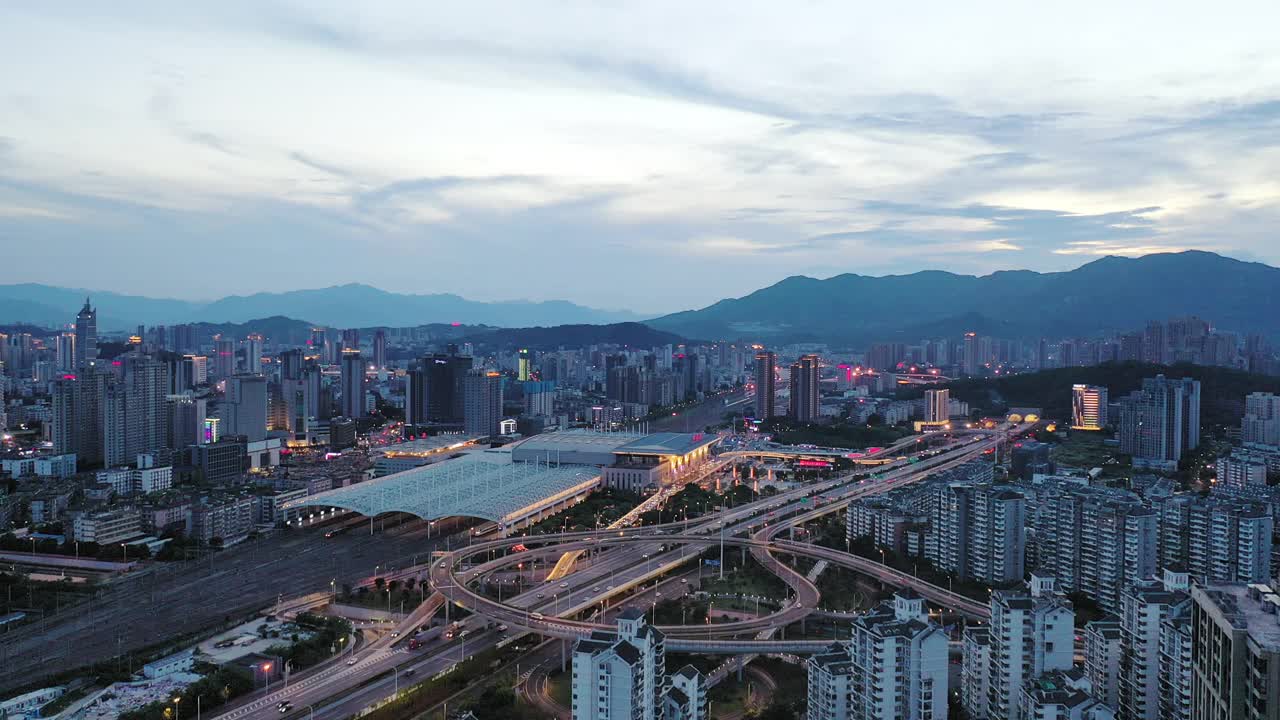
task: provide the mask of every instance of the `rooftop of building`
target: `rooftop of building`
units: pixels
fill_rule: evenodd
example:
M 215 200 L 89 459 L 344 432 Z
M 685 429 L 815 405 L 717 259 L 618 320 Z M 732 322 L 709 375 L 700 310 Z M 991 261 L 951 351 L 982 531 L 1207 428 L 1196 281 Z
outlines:
M 466 446 L 478 440 L 483 436 L 460 434 L 443 434 L 418 438 L 373 449 L 373 454 L 389 457 L 419 457 L 431 455 Z
M 703 448 L 713 445 L 719 441 L 719 436 L 712 433 L 684 433 L 664 432 L 647 435 L 620 447 L 615 451 L 633 454 L 644 454 L 682 456 Z
M 1222 584 L 1201 587 L 1196 585 L 1192 591 L 1193 597 L 1200 594 L 1210 602 L 1221 616 L 1235 629 L 1244 630 L 1259 647 L 1267 652 L 1280 654 L 1280 597 L 1269 584 Z

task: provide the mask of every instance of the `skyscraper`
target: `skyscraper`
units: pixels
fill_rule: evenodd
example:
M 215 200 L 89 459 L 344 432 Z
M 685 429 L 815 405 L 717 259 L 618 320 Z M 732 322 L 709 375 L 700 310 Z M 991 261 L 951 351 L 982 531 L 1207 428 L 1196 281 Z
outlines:
M 800 357 L 798 361 L 791 366 L 791 418 L 798 422 L 814 422 L 818 419 L 820 407 L 819 392 L 819 377 L 820 359 L 818 355 L 809 354 Z
M 412 366 L 407 374 L 406 423 L 413 425 L 429 423 L 462 423 L 464 413 L 464 379 L 472 367 L 473 359 L 469 356 L 453 353 L 432 354 L 424 357 Z
M 1162 639 L 1168 631 L 1167 624 L 1190 604 L 1187 575 L 1166 571 L 1162 581 L 1150 579 L 1136 583 L 1124 592 L 1120 616 L 1121 632 L 1121 666 L 1118 676 L 1118 709 L 1124 717 L 1140 720 L 1156 720 L 1164 716 L 1160 712 L 1162 696 L 1167 692 L 1161 675 L 1175 675 L 1181 670 L 1178 666 L 1163 664 L 1161 659 Z
M 1105 428 L 1108 421 L 1108 388 L 1083 384 L 1075 384 L 1072 389 L 1072 405 L 1073 409 L 1072 428 L 1080 430 L 1097 431 Z
M 266 378 L 260 375 L 240 374 L 227 379 L 226 392 L 221 415 L 223 421 L 222 432 L 227 435 L 243 435 L 251 442 L 263 440 L 266 436 L 268 413 L 268 395 Z
M 758 351 L 755 356 L 755 414 L 758 419 L 768 420 L 775 415 L 776 382 L 775 377 L 776 354 L 770 351 Z
M 373 358 L 374 367 L 378 370 L 385 370 L 387 367 L 387 341 L 385 331 L 379 328 L 374 335 L 372 346 Z
M 946 423 L 950 417 L 950 407 L 949 389 L 925 389 L 924 398 L 924 421 L 930 423 Z
M 363 417 L 365 413 L 365 376 L 363 359 L 359 349 L 344 348 L 341 358 L 340 373 L 340 387 L 342 415 L 352 419 Z M 344 331 L 344 335 L 348 332 L 354 331 Z
M 219 380 L 225 380 L 236 373 L 235 343 L 229 339 L 216 338 L 214 344 L 214 373 Z
M 503 379 L 500 373 L 477 368 L 466 374 L 464 382 L 464 424 L 466 433 L 483 436 L 496 436 L 500 434 L 499 424 L 502 419 L 503 401 Z
M 1143 380 L 1142 388 L 1121 399 L 1120 438 L 1120 452 L 1132 455 L 1134 467 L 1176 470 L 1183 453 L 1199 447 L 1200 419 L 1200 382 L 1189 378 L 1170 380 L 1161 375 Z
M 249 335 L 244 342 L 245 360 L 245 372 L 252 374 L 257 374 L 262 372 L 262 358 L 264 350 L 264 343 L 261 335 Z
M 983 364 L 983 360 L 981 350 L 981 344 L 979 336 L 973 332 L 969 332 L 964 335 L 962 372 L 966 375 L 978 375 Z
M 74 373 L 77 366 L 77 358 L 75 352 L 75 335 L 71 333 L 60 333 L 55 340 L 55 360 L 57 369 L 63 373 Z
M 87 361 L 96 360 L 98 356 L 97 339 L 96 309 L 91 307 L 87 296 L 84 305 L 77 316 L 74 334 L 75 365 L 77 369 Z
M 525 382 L 530 379 L 530 350 L 523 348 L 518 351 L 518 381 Z

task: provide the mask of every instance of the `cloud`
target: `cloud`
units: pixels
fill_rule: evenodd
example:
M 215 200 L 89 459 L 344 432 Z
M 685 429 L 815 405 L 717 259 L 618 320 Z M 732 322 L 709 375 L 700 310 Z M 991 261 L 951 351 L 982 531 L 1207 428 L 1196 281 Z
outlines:
M 24 71 L 0 75 L 0 199 L 5 257 L 0 282 L 33 279 L 128 290 L 139 268 L 157 292 L 213 294 L 276 288 L 282 273 L 273 263 L 246 264 L 205 288 L 186 276 L 170 280 L 159 260 L 196 265 L 208 249 L 288 249 L 288 276 L 308 285 L 358 280 L 399 290 L 433 289 L 489 300 L 520 294 L 655 311 L 700 305 L 799 273 L 906 272 L 935 266 L 977 274 L 1011 266 L 1054 271 L 1097 255 L 1196 247 L 1280 263 L 1274 229 L 1280 218 L 1280 52 L 1271 33 L 1280 9 L 1251 7 L 1243 27 L 1230 9 L 1208 15 L 1191 7 L 1165 7 L 1160 14 L 1092 2 L 1071 15 L 1017 3 L 934 4 L 910 10 L 817 3 L 802 13 L 778 4 L 746 2 L 727 15 L 719 7 L 669 3 L 575 6 L 376 4 L 231 1 L 214 5 L 28 5 L 0 9 L 0 62 Z M 1115 33 L 1090 32 L 1102 12 Z M 620 272 L 645 282 L 616 282 Z

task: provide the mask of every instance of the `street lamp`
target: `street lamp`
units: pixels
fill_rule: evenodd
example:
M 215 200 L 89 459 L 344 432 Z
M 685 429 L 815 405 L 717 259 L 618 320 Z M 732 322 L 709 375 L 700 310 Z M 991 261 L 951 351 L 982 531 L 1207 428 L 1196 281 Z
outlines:
M 182 696 L 176 696 L 173 698 L 174 708 L 174 712 L 175 720 L 178 720 L 181 697 Z

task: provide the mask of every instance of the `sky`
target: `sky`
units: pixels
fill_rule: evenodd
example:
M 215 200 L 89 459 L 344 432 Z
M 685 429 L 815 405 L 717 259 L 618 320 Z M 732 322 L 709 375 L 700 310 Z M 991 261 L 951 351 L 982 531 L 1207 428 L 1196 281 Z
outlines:
M 361 282 L 398 292 L 453 292 L 475 300 L 566 299 L 595 307 L 657 313 L 701 306 L 797 275 L 894 274 L 934 268 L 981 275 L 999 269 L 1064 270 L 1108 254 L 1133 255 L 1196 248 L 1280 266 L 1280 2 L 913 2 L 295 2 L 226 0 L 216 3 L 128 2 L 5 3 L 0 12 L 0 283 L 33 282 L 190 299 Z

